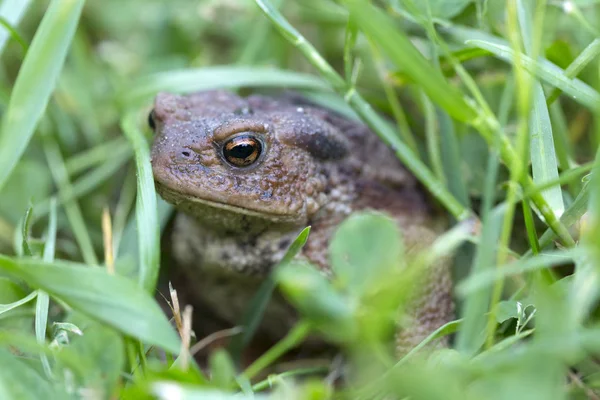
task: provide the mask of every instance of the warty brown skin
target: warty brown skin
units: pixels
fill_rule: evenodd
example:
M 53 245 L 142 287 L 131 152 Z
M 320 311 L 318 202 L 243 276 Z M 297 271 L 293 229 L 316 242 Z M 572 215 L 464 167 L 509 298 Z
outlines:
M 226 91 L 206 91 L 183 96 L 161 93 L 156 97 L 151 119 L 156 135 L 152 150 L 152 164 L 157 190 L 165 200 L 175 205 L 179 211 L 173 224 L 172 251 L 193 303 L 201 304 L 231 326 L 237 322 L 263 279 L 280 259 L 291 242 L 305 226 L 311 225 L 311 234 L 300 255 L 329 274 L 327 251 L 329 240 L 337 225 L 353 211 L 365 209 L 381 210 L 395 218 L 401 228 L 409 252 L 430 245 L 440 232 L 420 188 L 394 155 L 366 126 L 292 96 L 277 98 L 258 96 L 243 98 Z M 413 322 L 397 334 L 397 346 L 400 352 L 408 350 L 453 317 L 449 260 L 440 260 L 426 275 L 409 312 Z M 296 321 L 296 315 L 280 297 L 276 296 L 266 310 L 262 332 L 274 339 L 282 337 Z M 248 156 L 241 167 L 231 163 L 231 155 Z M 238 142 L 249 146 L 236 148 Z

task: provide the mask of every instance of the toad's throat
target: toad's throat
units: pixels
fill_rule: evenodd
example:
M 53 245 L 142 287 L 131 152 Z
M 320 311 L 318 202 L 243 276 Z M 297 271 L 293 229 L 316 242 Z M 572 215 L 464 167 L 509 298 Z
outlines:
M 221 202 L 217 200 L 201 198 L 197 196 L 175 190 L 155 179 L 156 189 L 163 199 L 172 204 L 177 208 L 189 214 L 202 219 L 207 216 L 206 214 L 214 213 L 218 210 L 233 215 L 245 216 L 269 221 L 277 223 L 293 224 L 298 223 L 302 223 L 304 219 L 302 215 L 297 214 L 293 215 L 264 210 L 260 210 Z

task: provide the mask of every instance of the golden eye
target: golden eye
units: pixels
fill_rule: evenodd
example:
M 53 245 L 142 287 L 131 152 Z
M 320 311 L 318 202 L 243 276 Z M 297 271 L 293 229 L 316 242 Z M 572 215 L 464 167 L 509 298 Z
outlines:
M 249 135 L 241 135 L 228 140 L 223 147 L 223 155 L 226 161 L 232 165 L 238 167 L 246 167 L 252 165 L 260 156 L 262 152 L 262 144 L 256 137 Z

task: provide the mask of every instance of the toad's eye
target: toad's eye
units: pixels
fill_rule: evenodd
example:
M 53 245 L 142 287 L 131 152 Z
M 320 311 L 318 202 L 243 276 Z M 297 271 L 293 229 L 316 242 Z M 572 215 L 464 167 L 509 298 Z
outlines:
M 155 113 L 154 109 L 149 113 L 148 118 L 148 124 L 150 128 L 154 131 L 156 128 L 155 117 Z
M 261 155 L 263 148 L 260 140 L 251 135 L 241 135 L 230 139 L 223 145 L 223 156 L 226 161 L 232 165 L 238 167 L 246 167 L 252 165 Z

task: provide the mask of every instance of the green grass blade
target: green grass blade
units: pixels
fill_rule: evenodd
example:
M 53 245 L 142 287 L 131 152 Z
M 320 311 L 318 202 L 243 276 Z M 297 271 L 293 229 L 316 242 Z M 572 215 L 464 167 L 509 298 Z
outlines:
M 581 224 L 581 247 L 582 253 L 576 260 L 576 267 L 571 288 L 570 299 L 570 314 L 573 318 L 572 323 L 579 325 L 584 323 L 589 313 L 593 311 L 600 295 L 600 173 L 600 148 L 596 153 L 594 163 L 594 167 L 589 184 L 589 189 L 590 193 L 589 200 L 588 212 L 585 224 Z
M 530 155 L 531 159 L 534 185 L 539 185 L 558 178 L 558 168 L 557 159 L 554 147 L 554 142 L 550 117 L 541 84 L 535 83 L 533 89 L 533 102 L 529 125 L 530 145 Z M 563 213 L 565 208 L 560 185 L 555 185 L 543 191 L 542 195 L 555 214 L 560 217 Z
M 150 293 L 154 293 L 158 277 L 160 258 L 160 234 L 158 221 L 156 195 L 150 158 L 149 146 L 138 126 L 137 112 L 128 112 L 121 122 L 121 128 L 134 149 L 137 174 L 137 187 L 136 214 L 139 249 L 139 271 L 138 280 L 140 285 Z
M 564 71 L 565 76 L 569 78 L 574 78 L 594 59 L 600 54 L 600 38 L 596 38 L 590 43 Z M 547 104 L 550 105 L 558 98 L 561 92 L 560 88 L 554 88 L 547 98 Z
M 532 105 L 529 122 L 529 143 L 534 185 L 539 185 L 552 180 L 558 178 L 558 168 L 551 123 L 548 109 L 541 84 L 536 79 L 532 83 Z M 540 31 L 543 27 L 542 23 L 537 23 L 534 31 L 530 10 L 522 0 L 517 0 L 518 18 L 523 38 L 525 53 L 533 59 L 537 59 Z M 560 217 L 564 211 L 564 204 L 560 185 L 554 185 L 541 193 L 556 215 Z M 540 5 L 536 5 L 535 19 L 539 22 L 543 19 L 543 9 Z
M 4 21 L 14 27 L 19 24 L 19 23 L 24 16 L 28 8 L 32 2 L 32 0 L 4 0 L 0 6 L 0 17 L 4 19 Z M 12 32 L 6 29 L 0 29 L 0 53 L 1 55 Z
M 536 256 L 520 260 L 516 262 L 501 266 L 498 268 L 488 269 L 480 273 L 475 274 L 464 280 L 457 285 L 456 290 L 459 295 L 464 296 L 474 291 L 485 287 L 498 280 L 511 276 L 527 272 L 550 268 L 556 266 L 566 264 L 571 262 L 578 256 L 578 249 L 570 249 L 565 251 L 557 251 L 542 253 Z
M 44 345 L 46 340 L 46 330 L 48 318 L 49 304 L 49 297 L 47 293 L 42 290 L 38 290 L 38 296 L 36 300 L 36 306 L 34 326 L 35 334 L 37 340 L 40 345 Z M 47 231 L 46 240 L 44 245 L 43 258 L 44 262 L 50 263 L 54 261 L 56 243 L 57 225 L 57 206 L 56 199 L 54 198 L 50 201 L 49 221 Z M 47 355 L 41 352 L 40 357 L 44 371 L 49 379 L 53 376 Z
M 92 265 L 97 265 L 98 261 L 94 249 L 87 227 L 80 208 L 73 194 L 73 188 L 71 184 L 66 170 L 61 152 L 57 142 L 46 134 L 43 139 L 44 149 L 51 173 L 58 187 L 60 198 L 73 199 L 65 201 L 64 208 L 83 258 L 86 263 Z
M 59 205 L 71 202 L 91 192 L 96 188 L 111 178 L 129 161 L 131 149 L 127 148 L 118 148 L 113 150 L 111 156 L 95 168 L 72 183 L 71 188 L 63 193 L 59 193 Z M 40 201 L 36 206 L 36 212 L 40 217 L 49 212 L 51 198 Z M 67 168 L 67 164 L 65 164 L 65 169 Z
M 462 168 L 462 162 L 459 147 L 459 140 L 452 120 L 447 113 L 439 109 L 436 109 L 439 125 L 442 163 L 446 179 L 448 188 L 453 195 L 466 207 L 471 208 L 471 205 L 464 174 Z
M 27 210 L 25 215 L 23 219 L 21 233 L 21 240 L 22 254 L 29 256 L 33 256 L 31 249 L 29 245 L 29 238 L 30 226 L 33 215 L 33 209 L 30 205 Z
M 535 75 L 549 84 L 558 88 L 568 95 L 575 101 L 589 108 L 590 110 L 595 111 L 600 108 L 600 94 L 590 86 L 578 79 L 571 79 L 565 76 L 564 70 L 547 60 L 541 59 L 537 61 L 521 53 L 518 58 L 521 65 L 524 68 L 530 73 Z M 466 43 L 483 49 L 491 52 L 498 58 L 510 63 L 515 63 L 515 52 L 501 40 L 488 41 L 476 40 L 468 40 Z
M 556 102 L 549 105 L 549 110 L 551 122 L 553 129 L 553 136 L 555 143 L 554 147 L 555 147 L 558 164 L 561 170 L 565 171 L 571 168 L 570 154 L 572 154 L 572 146 L 569 140 L 569 135 L 567 121 L 560 103 Z M 573 194 L 576 192 L 571 189 L 571 193 Z M 547 99 L 547 105 L 548 103 L 548 97 Z
M 301 89 L 324 90 L 330 90 L 328 85 L 322 80 L 314 76 L 272 68 L 258 67 L 226 66 L 209 67 L 194 69 L 187 69 L 156 73 L 141 78 L 128 87 L 121 93 L 120 97 L 125 104 L 132 105 L 141 103 L 150 99 L 159 91 L 186 92 L 222 88 L 228 88 L 233 89 L 241 87 L 282 87 Z
M 27 303 L 33 299 L 37 296 L 37 292 L 34 291 L 25 297 L 17 301 L 7 304 L 0 304 L 0 315 L 16 308 L 22 305 Z
M 115 157 L 115 153 L 119 154 L 124 153 L 129 153 L 130 149 L 128 144 L 124 138 L 119 137 L 76 154 L 66 160 L 65 165 L 70 176 L 75 175 L 98 164 L 104 163 L 109 161 L 111 157 Z
M 50 263 L 30 258 L 14 259 L 0 255 L 0 269 L 24 281 L 31 286 L 45 291 L 92 318 L 106 323 L 126 334 L 139 339 L 146 343 L 156 345 L 175 354 L 181 349 L 178 337 L 155 300 L 145 291 L 129 279 L 118 275 L 109 275 L 104 268 L 90 268 L 86 265 L 57 261 Z
M 28 144 L 47 105 L 61 70 L 84 4 L 84 0 L 52 0 L 34 37 L 28 52 L 19 71 L 6 112 L 3 117 L 2 124 L 0 128 L 0 191 L 4 185 Z
M 586 184 L 573 203 L 571 204 L 560 218 L 561 223 L 565 226 L 569 227 L 576 223 L 587 210 L 589 194 L 588 186 Z M 548 228 L 539 239 L 540 246 L 543 250 L 544 247 L 549 245 L 556 236 L 555 232 Z
M 444 185 L 447 185 L 446 178 L 442 161 L 440 142 L 440 133 L 438 129 L 440 125 L 437 116 L 435 107 L 429 98 L 421 91 L 421 101 L 424 112 L 425 120 L 425 130 L 427 154 L 431 168 L 439 181 Z

